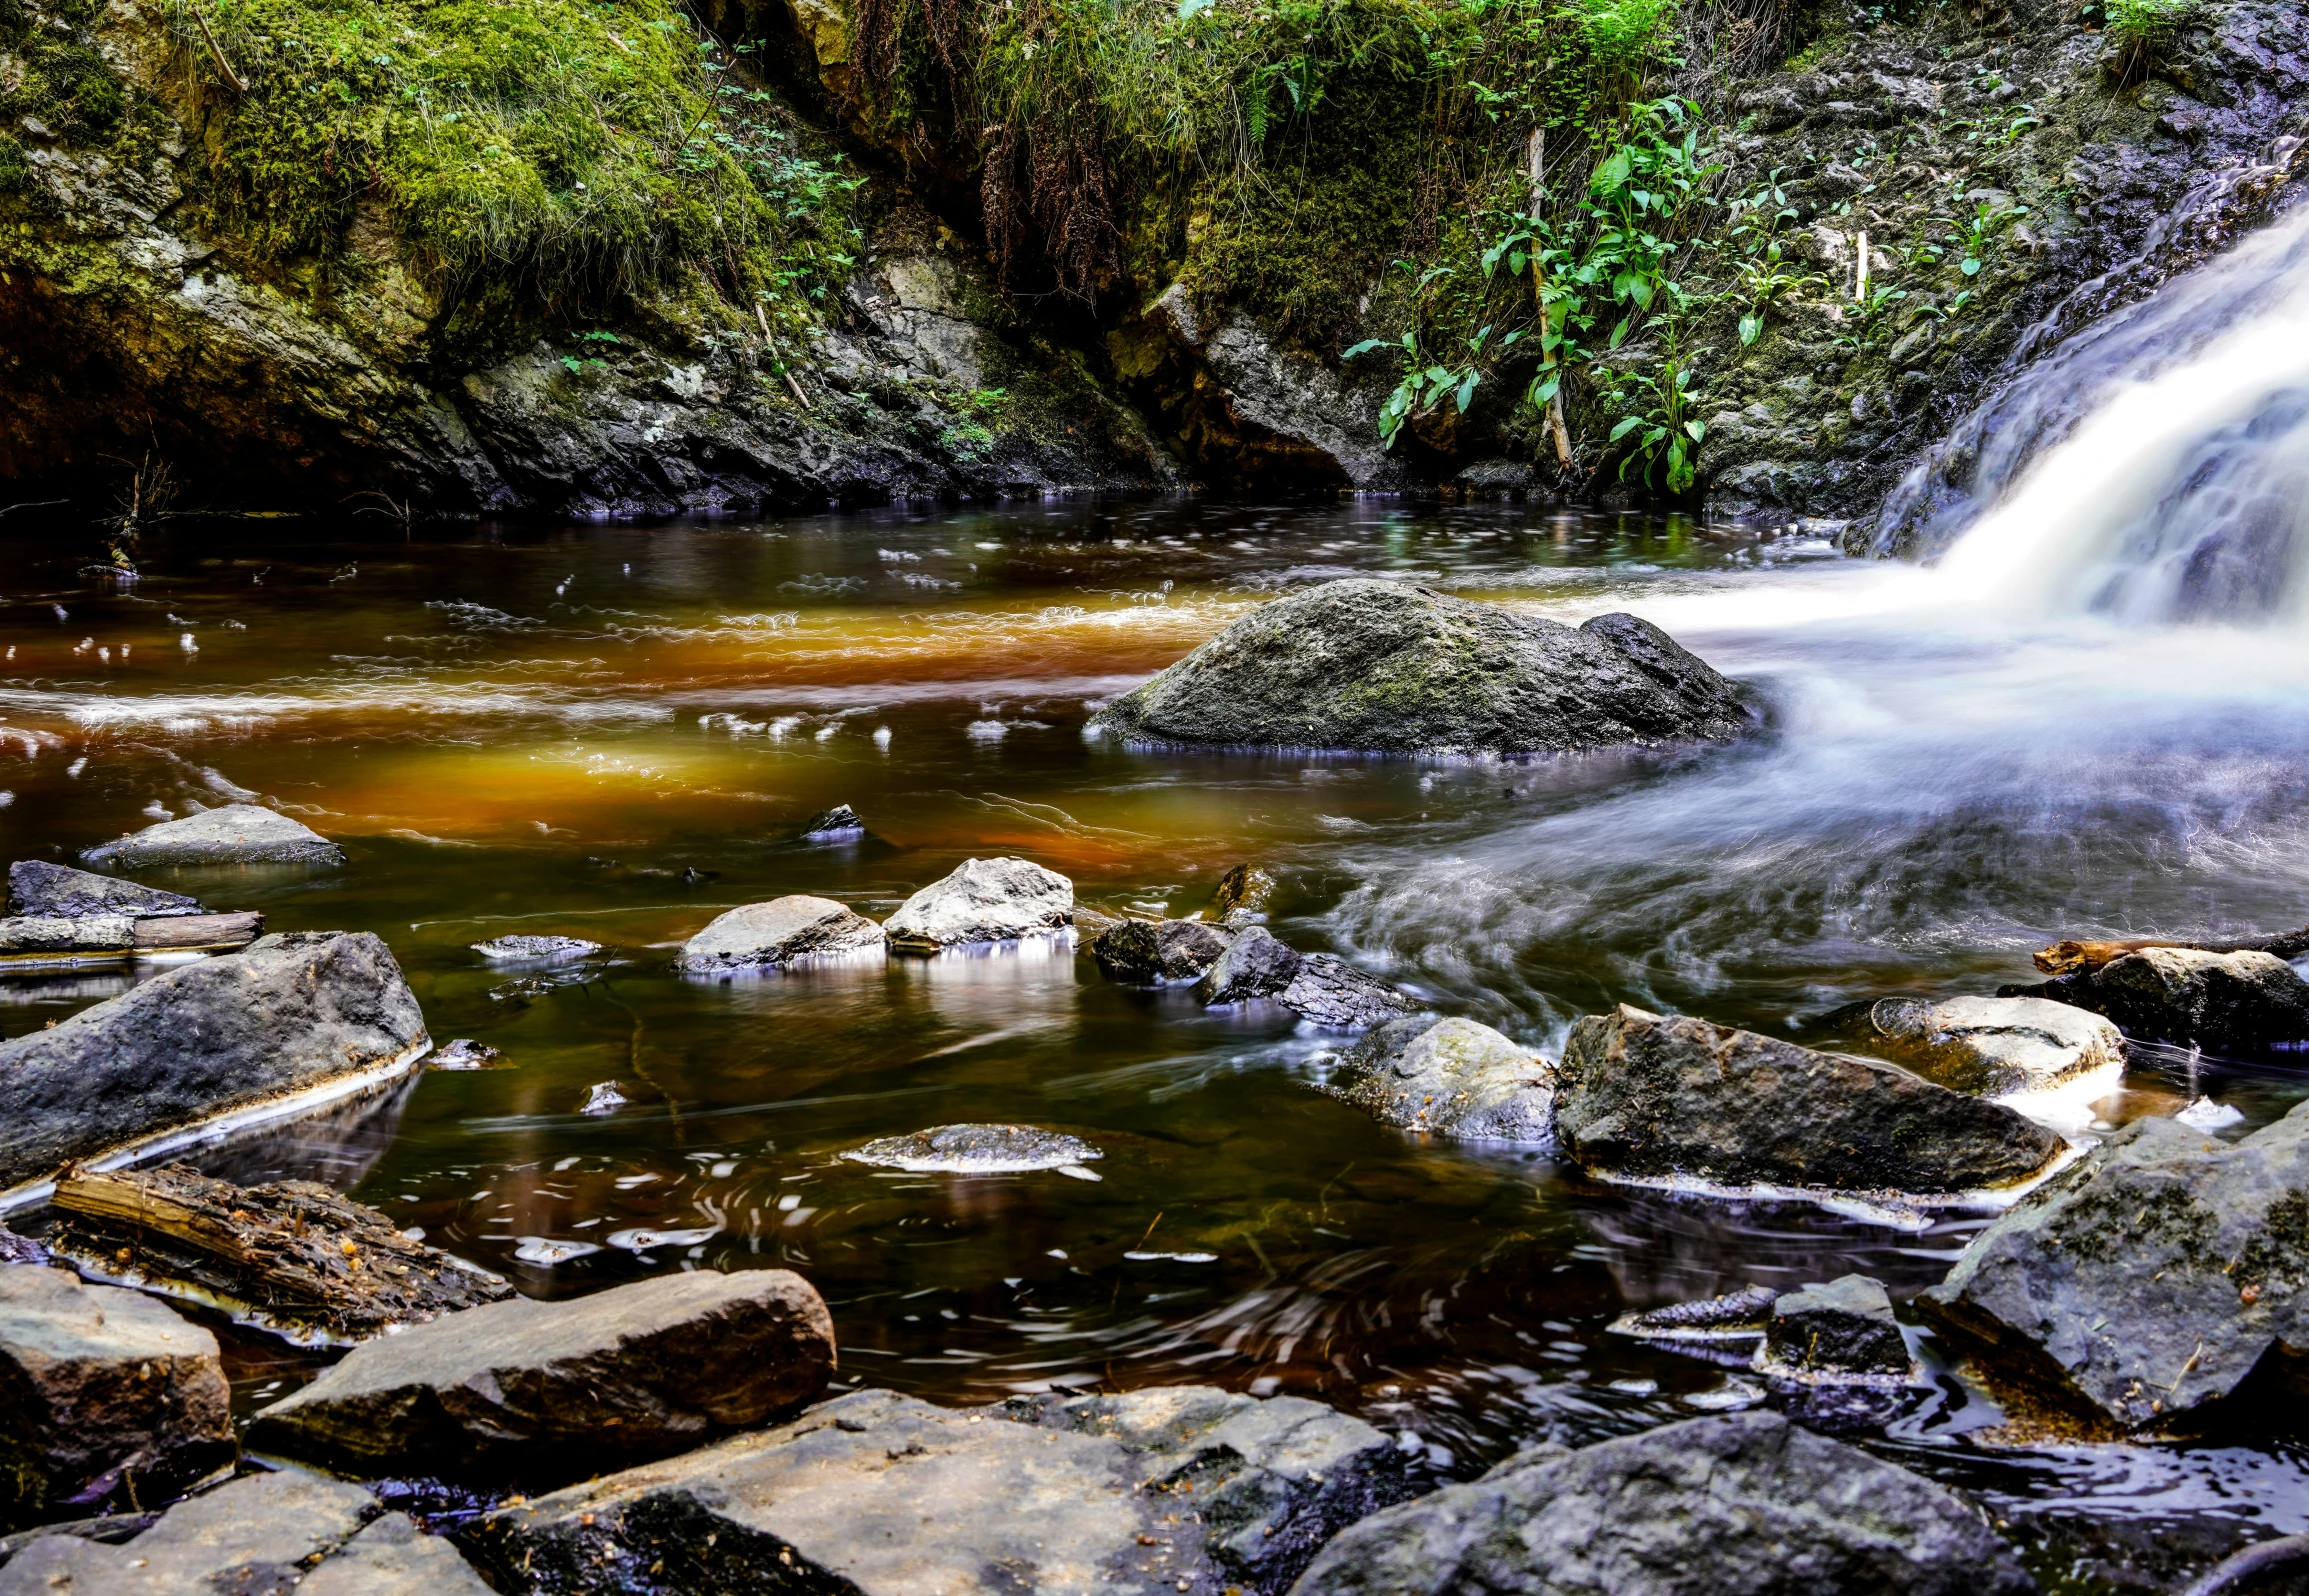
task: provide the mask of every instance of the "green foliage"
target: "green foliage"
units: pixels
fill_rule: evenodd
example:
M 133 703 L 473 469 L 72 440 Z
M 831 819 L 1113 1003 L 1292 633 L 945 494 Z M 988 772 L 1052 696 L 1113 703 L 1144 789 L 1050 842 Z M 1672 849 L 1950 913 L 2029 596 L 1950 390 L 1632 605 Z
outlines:
M 34 119 L 58 136 L 78 142 L 102 136 L 120 121 L 128 106 L 126 93 L 111 69 L 95 49 L 35 25 L 19 8 L 12 23 L 0 16 L 0 41 L 5 41 L 22 62 L 22 73 L 12 85 L 0 78 L 0 120 L 13 125 L 26 118 Z
M 31 173 L 22 145 L 12 134 L 0 130 L 0 196 L 21 192 L 29 185 Z
M 1690 491 L 1697 477 L 1693 461 L 1705 434 L 1705 426 L 1693 413 L 1702 397 L 1694 386 L 1696 365 L 1678 357 L 1671 338 L 1667 354 L 1656 372 L 1634 372 L 1611 395 L 1612 407 L 1623 413 L 1609 434 L 1609 442 L 1627 445 L 1618 470 L 1619 480 L 1626 481 L 1631 469 L 1640 468 L 1639 478 L 1649 486 L 1664 467 L 1664 488 L 1677 495 Z M 1709 350 L 1693 351 L 1693 360 L 1706 355 Z
M 2121 46 L 2136 49 L 2152 49 L 2167 42 L 2190 18 L 2196 9 L 2194 0 L 2103 0 L 2102 10 L 2108 37 Z
M 371 206 L 420 267 L 453 292 L 505 281 L 578 303 L 707 283 L 726 301 L 791 311 L 850 257 L 846 180 L 799 150 L 772 97 L 739 83 L 730 61 L 663 0 L 522 0 L 206 0 L 219 45 L 249 93 L 205 95 L 214 128 L 207 145 L 217 218 L 261 258 L 328 257 L 343 249 L 357 212 Z M 204 87 L 220 80 L 187 0 L 171 0 L 182 68 Z

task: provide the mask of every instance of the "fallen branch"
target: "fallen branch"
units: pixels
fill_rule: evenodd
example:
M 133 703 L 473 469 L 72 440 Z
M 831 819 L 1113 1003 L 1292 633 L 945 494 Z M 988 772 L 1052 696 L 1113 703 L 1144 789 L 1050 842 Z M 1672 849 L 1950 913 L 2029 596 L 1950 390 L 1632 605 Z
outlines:
M 245 96 L 248 88 L 225 58 L 211 30 L 203 12 L 194 0 L 188 0 L 188 5 L 219 69 L 236 93 Z

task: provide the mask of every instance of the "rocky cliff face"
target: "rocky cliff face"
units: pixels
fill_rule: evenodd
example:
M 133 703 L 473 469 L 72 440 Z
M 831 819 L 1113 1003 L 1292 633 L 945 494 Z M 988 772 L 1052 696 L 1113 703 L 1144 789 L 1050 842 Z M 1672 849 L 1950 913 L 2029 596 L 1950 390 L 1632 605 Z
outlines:
M 473 337 L 471 317 L 414 267 L 373 205 L 356 208 L 339 259 L 268 263 L 198 203 L 213 122 L 192 94 L 159 0 L 0 0 L 0 477 L 87 484 L 157 454 L 237 502 L 329 501 L 371 491 L 430 509 L 602 516 L 816 508 L 910 498 L 1189 487 L 1549 489 L 1622 496 L 1603 413 L 1573 417 L 1579 464 L 1559 471 L 1542 427 L 1506 400 L 1529 372 L 1504 368 L 1471 414 L 1422 418 L 1388 451 L 1374 423 L 1393 378 L 1292 337 L 1258 291 L 1204 294 L 1169 274 L 1113 284 L 1092 309 L 999 290 L 953 155 L 927 134 L 875 138 L 851 115 L 866 247 L 801 359 L 771 334 L 738 337 L 632 307 L 603 324 L 518 314 Z M 2309 94 L 2309 23 L 2277 0 L 2210 5 L 2152 59 L 2121 54 L 2062 7 L 2022 0 L 2006 9 L 1943 8 L 1914 26 L 1838 14 L 1784 18 L 1785 62 L 1741 76 L 1703 62 L 1682 83 L 1712 126 L 1725 197 L 1779 186 L 1788 282 L 1745 344 L 1728 306 L 1705 324 L 1699 495 L 1724 513 L 1861 517 L 1851 547 L 1898 547 L 1866 520 L 1907 463 L 2016 363 L 2219 248 L 2289 196 Z M 706 17 L 788 65 L 787 93 L 832 125 L 857 101 L 852 28 L 836 0 L 790 0 Z M 1632 372 L 1661 357 L 1638 342 L 1619 359 Z M 1366 295 L 1367 333 L 1394 333 Z

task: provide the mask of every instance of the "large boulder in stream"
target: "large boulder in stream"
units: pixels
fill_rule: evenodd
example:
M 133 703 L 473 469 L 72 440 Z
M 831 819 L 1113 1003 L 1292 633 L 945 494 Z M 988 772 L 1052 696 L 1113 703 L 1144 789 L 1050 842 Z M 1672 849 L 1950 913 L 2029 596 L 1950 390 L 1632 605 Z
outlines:
M 82 852 L 82 863 L 128 869 L 152 867 L 259 863 L 340 866 L 346 857 L 337 845 L 289 816 L 255 805 L 233 804 L 164 822 Z
M 2059 1179 L 2021 1201 L 1971 1242 L 1943 1282 L 1918 1298 L 1919 1309 L 1966 1342 L 1990 1349 L 1989 1373 L 2032 1386 L 2091 1420 L 2128 1429 L 2165 1426 L 2240 1392 L 2254 1375 L 2309 1393 L 2309 1103 L 2279 1121 L 2231 1145 L 2169 1118 L 2142 1119 L 2126 1126 Z
M 233 1458 L 236 1452 L 229 1393 L 215 1336 L 156 1301 L 127 1289 L 85 1284 L 61 1268 L 0 1267 L 0 1524 L 13 1525 L 109 1505 L 167 1498 Z
M 883 927 L 834 900 L 799 894 L 739 907 L 722 914 L 684 944 L 675 966 L 687 974 L 714 974 L 768 968 L 806 960 L 879 950 L 885 944 Z
M 2026 1596 L 2039 1588 L 1976 1508 L 1919 1475 L 1798 1427 L 1776 1413 L 1751 1412 L 1684 1422 L 1505 1469 L 1379 1513 L 1338 1535 L 1293 1588 L 1293 1596 L 1858 1596 Z
M 8 911 L 11 916 L 71 919 L 118 916 L 133 918 L 198 915 L 206 912 L 196 898 L 45 861 L 25 860 L 11 863 L 8 873 Z
M 1234 1005 L 1260 998 L 1279 998 L 1299 976 L 1304 962 L 1303 956 L 1276 938 L 1261 925 L 1244 926 L 1198 982 L 1194 993 L 1208 1005 Z
M 1263 605 L 1099 713 L 1094 724 L 1127 741 L 1151 744 L 1356 750 L 1389 753 L 1519 754 L 1735 737 L 1748 725 L 1733 685 L 1649 623 L 1627 614 L 1606 614 L 1576 628 L 1404 583 L 1360 578 L 1337 581 Z
M 674 1452 L 800 1406 L 820 1393 L 836 1366 L 833 1327 L 822 1297 L 791 1270 L 754 1270 L 731 1274 L 700 1271 L 639 1281 L 573 1301 L 508 1300 L 456 1313 L 359 1346 L 314 1382 L 256 1414 L 249 1444 L 358 1471 L 407 1471 L 453 1479 L 557 1485 L 603 1468 Z
M 1996 1098 L 2022 1097 L 2066 1088 L 2102 1085 L 2113 1091 L 2119 1083 L 2125 1055 L 2122 1033 L 2109 1019 L 2072 1005 L 2042 998 L 1962 996 L 1938 1000 L 1887 998 L 1838 1013 L 1857 1035 L 1950 1088 Z
M 1133 985 L 1155 985 L 1196 980 L 1221 960 L 1235 939 L 1235 932 L 1204 921 L 1171 919 L 1153 920 L 1126 918 L 1103 930 L 1089 948 L 1094 961 L 1109 979 Z
M 1372 1426 L 1302 1398 L 1258 1399 L 1196 1386 L 1069 1400 L 1022 1398 L 995 1408 L 949 1409 L 886 1390 L 857 1391 L 818 1405 L 797 1421 L 498 1510 L 476 1525 L 471 1541 L 498 1568 L 523 1571 L 524 1589 L 627 1595 L 715 1590 L 826 1589 L 866 1596 L 1011 1596 L 1022 1593 L 1278 1592 L 1339 1527 L 1406 1494 L 1400 1450 Z
M 387 945 L 370 933 L 308 932 L 268 935 L 243 950 L 174 969 L 45 1029 L 0 1044 L 0 1188 L 39 1179 L 62 1165 L 238 1114 L 273 1116 L 335 1089 L 354 1090 L 361 1076 L 382 1076 L 414 1061 L 429 1045 L 423 1015 Z
M 934 952 L 943 948 L 1007 941 L 1064 929 L 1073 922 L 1074 889 L 1070 879 L 1028 861 L 1014 858 L 974 859 L 967 860 L 944 878 L 914 893 L 882 926 L 891 948 L 910 952 Z
M 1458 1138 L 1544 1143 L 1552 1139 L 1555 1066 L 1496 1030 L 1467 1019 L 1421 1015 L 1387 1022 L 1342 1054 L 1330 1089 L 1388 1125 Z
M 1557 1076 L 1556 1131 L 1565 1150 L 1591 1174 L 1649 1182 L 1691 1181 L 1719 1187 L 1795 1188 L 1865 1194 L 1937 1196 L 2014 1186 L 2047 1171 L 2069 1147 L 2061 1136 L 2006 1107 L 1936 1085 L 1893 1064 L 1822 1052 L 1690 1017 L 1666 1018 L 1623 1004 L 1611 1012 L 1585 1016 L 1573 1026 Z
M 2220 951 L 2153 945 L 2128 952 L 2095 967 L 2078 969 L 2040 984 L 2000 988 L 2003 995 L 2047 998 L 2104 1014 L 2132 1038 L 2228 1052 L 2257 1052 L 2277 1043 L 2309 1040 L 2309 984 L 2283 959 L 2261 950 Z

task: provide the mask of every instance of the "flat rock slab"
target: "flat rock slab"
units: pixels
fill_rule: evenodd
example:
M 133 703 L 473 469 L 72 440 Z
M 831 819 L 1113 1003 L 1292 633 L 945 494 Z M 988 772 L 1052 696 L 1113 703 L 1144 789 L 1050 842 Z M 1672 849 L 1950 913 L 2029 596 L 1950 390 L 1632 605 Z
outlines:
M 715 1435 L 794 1408 L 820 1393 L 836 1365 L 831 1320 L 819 1294 L 790 1270 L 762 1270 L 728 1274 L 701 1271 L 657 1277 L 563 1303 L 517 1299 L 468 1310 L 360 1346 L 310 1385 L 255 1415 L 248 1444 L 357 1471 L 429 1474 L 452 1479 L 558 1484 L 596 1470 L 695 1446 Z
M 1210 1006 L 1238 1004 L 1259 998 L 1280 998 L 1300 973 L 1304 957 L 1271 935 L 1263 926 L 1249 925 L 1239 929 L 1232 942 L 1204 974 L 1196 987 L 1196 996 Z
M 0 1466 L 0 1521 L 13 1526 L 118 1502 L 164 1499 L 230 1461 L 236 1452 L 228 1389 L 214 1335 L 152 1299 L 122 1288 L 85 1284 L 62 1268 L 0 1267 Z
M 2041 1191 L 2033 1193 L 1974 1239 L 1942 1282 L 1917 1300 L 1933 1321 L 1992 1352 L 1988 1373 L 2035 1387 L 2094 1420 L 2132 1430 L 2163 1425 L 2238 1393 L 2258 1367 L 2308 1387 L 2299 1372 L 2309 1359 L 2309 1103 L 2235 1144 L 2162 1117 L 2134 1121 Z
M 509 1284 L 404 1235 L 389 1217 L 311 1181 L 287 1181 L 244 1187 L 172 1165 L 125 1173 L 68 1172 L 58 1180 L 51 1204 L 65 1215 L 53 1241 L 58 1251 L 91 1268 L 165 1294 L 225 1304 L 296 1340 L 350 1343 L 514 1295 Z
M 670 1593 L 706 1590 L 829 1589 L 874 1596 L 1152 1595 L 1156 1592 L 1274 1592 L 1341 1516 L 1388 1499 L 1399 1466 L 1385 1437 L 1368 1426 L 1295 1398 L 1273 1405 L 1200 1387 L 1077 1403 L 1020 1402 L 991 1409 L 946 1409 L 888 1391 L 859 1391 L 817 1406 L 798 1421 L 501 1510 L 481 1522 L 471 1540 L 496 1568 L 519 1569 L 537 1592 Z
M 841 1154 L 844 1159 L 873 1166 L 925 1173 L 992 1174 L 1060 1170 L 1096 1179 L 1080 1166 L 1104 1156 L 1098 1148 L 1076 1137 L 1022 1124 L 964 1123 L 879 1139 Z
M 1109 979 L 1138 986 L 1194 981 L 1218 962 L 1235 939 L 1235 933 L 1208 922 L 1170 919 L 1160 920 L 1123 919 L 1103 930 L 1091 946 L 1092 959 Z
M 2094 968 L 2080 969 L 2037 985 L 2002 988 L 2003 994 L 2053 999 L 2104 1014 L 2134 1039 L 2231 1052 L 2256 1053 L 2278 1043 L 2309 1040 L 2309 983 L 2275 954 L 2254 950 L 2225 952 L 2156 946 L 2128 952 Z
M 429 1043 L 422 1014 L 386 944 L 370 933 L 316 932 L 267 935 L 244 950 L 176 968 L 49 1027 L 0 1044 L 0 1096 L 10 1107 L 0 1126 L 0 1187 L 41 1179 L 68 1161 L 91 1159 L 129 1143 L 243 1111 L 257 1111 L 375 1068 L 413 1061 Z
M 206 911 L 196 898 L 37 859 L 13 862 L 9 867 L 8 908 L 11 916 L 73 919 L 115 915 L 133 918 L 200 914 Z
M 1858 1030 L 1889 1054 L 1955 1090 L 2006 1099 L 2101 1080 L 2114 1090 L 2124 1063 L 2123 1035 L 2106 1017 L 2072 1005 L 2041 998 L 1965 996 L 1942 1000 L 1884 999 L 1865 1007 Z
M 1666 1018 L 1623 1004 L 1611 1012 L 1584 1016 L 1573 1027 L 1559 1071 L 1555 1100 L 1557 1136 L 1584 1169 L 1609 1178 L 1888 1195 L 1945 1196 L 2013 1186 L 2047 1171 L 2067 1150 L 2065 1139 L 2003 1105 L 1949 1090 L 1891 1064 L 1831 1054 L 1692 1018 Z
M 1350 750 L 1395 753 L 1533 753 L 1739 736 L 1748 724 L 1733 685 L 1654 626 L 1628 614 L 1605 615 L 1576 628 L 1407 584 L 1360 578 L 1337 581 L 1262 605 L 1098 714 L 1093 724 L 1127 741 L 1153 744 Z
M 124 869 L 242 863 L 342 865 L 344 852 L 334 843 L 289 816 L 254 805 L 230 805 L 159 824 L 82 852 L 82 863 Z
M 404 1513 L 386 1512 L 367 1490 L 349 1483 L 285 1472 L 246 1475 L 174 1505 L 145 1531 L 120 1543 L 106 1543 L 61 1532 L 34 1539 L 0 1570 L 0 1596 L 283 1596 L 292 1589 L 300 1596 L 487 1596 L 489 1588 L 453 1544 L 424 1534 Z
M 1416 1011 L 1418 1001 L 1391 985 L 1361 971 L 1333 954 L 1306 954 L 1277 1000 L 1311 1026 L 1327 1030 L 1358 1032 Z
M 720 915 L 685 943 L 675 965 L 685 973 L 702 974 L 768 968 L 809 959 L 875 951 L 884 946 L 884 928 L 836 901 L 808 895 L 790 895 L 766 902 L 745 905 Z
M 1927 1479 L 1762 1411 L 1691 1420 L 1452 1486 L 1365 1519 L 1333 1540 L 1293 1588 L 1293 1596 L 1859 1596 L 2029 1596 L 2039 1588 L 1977 1509 Z
M 1552 1141 L 1555 1066 L 1494 1029 L 1466 1019 L 1419 1016 L 1391 1021 L 1368 1034 L 1343 1055 L 1331 1089 L 1384 1124 L 1453 1137 L 1543 1144 Z
M 1880 1281 L 1856 1274 L 1780 1296 L 1772 1307 L 1757 1367 L 1761 1372 L 1806 1380 L 1871 1379 L 1905 1381 L 1915 1368 L 1886 1290 Z
M 934 951 L 940 948 L 1011 940 L 1058 930 L 1071 924 L 1075 903 L 1070 879 L 1020 858 L 969 859 L 943 879 L 915 892 L 882 927 L 892 947 L 913 951 Z

